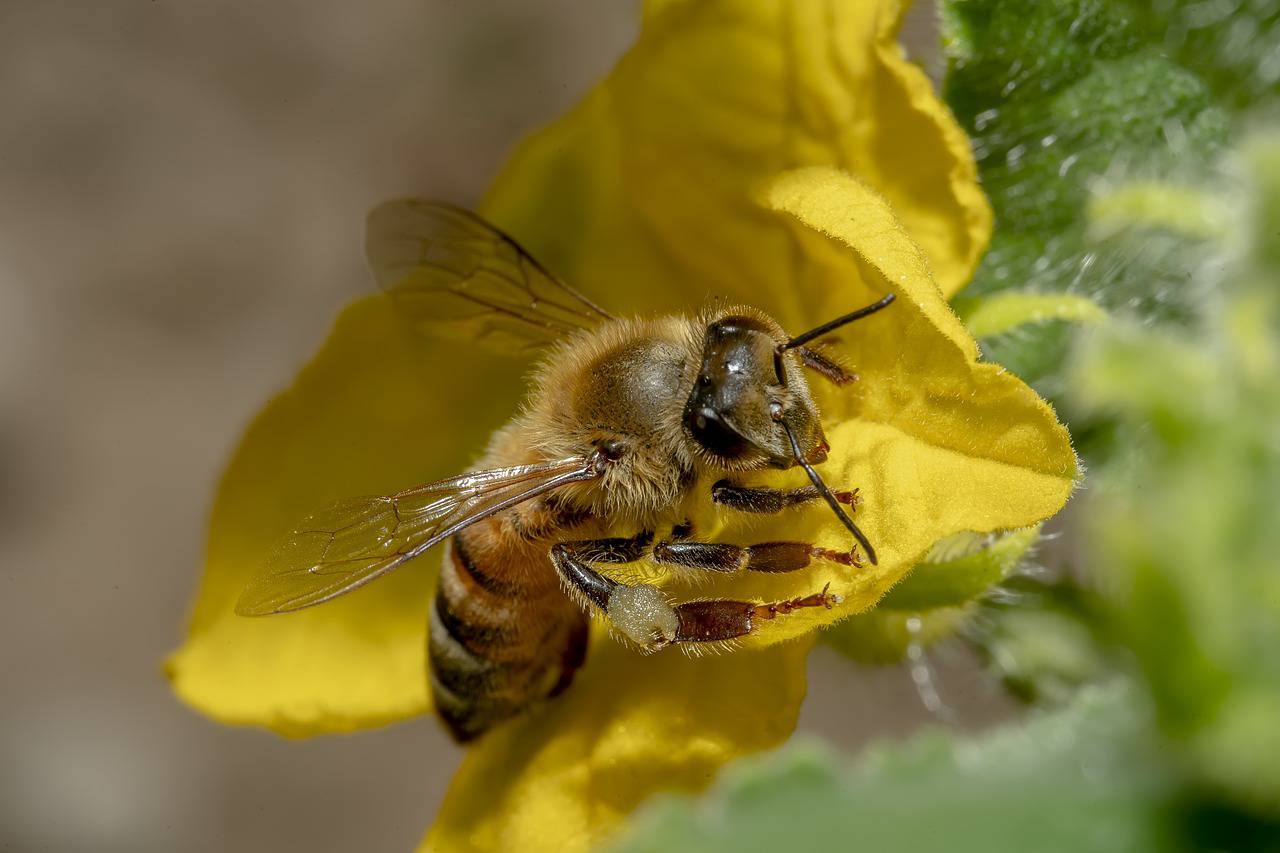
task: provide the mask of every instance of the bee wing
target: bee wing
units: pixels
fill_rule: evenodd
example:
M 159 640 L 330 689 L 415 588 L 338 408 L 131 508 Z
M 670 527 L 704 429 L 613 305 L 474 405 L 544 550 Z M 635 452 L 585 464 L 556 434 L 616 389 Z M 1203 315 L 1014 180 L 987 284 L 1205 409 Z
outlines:
M 528 353 L 573 332 L 594 327 L 612 316 L 555 277 L 510 237 L 471 212 L 444 203 L 407 199 L 383 203 L 369 214 L 366 225 L 366 258 L 380 286 L 388 292 L 416 325 L 435 333 L 475 340 L 507 352 Z
M 389 572 L 467 526 L 565 484 L 599 477 L 599 467 L 593 458 L 575 457 L 555 462 L 475 472 L 386 496 L 361 497 L 339 501 L 307 517 L 275 546 L 261 573 L 249 583 L 237 603 L 236 612 L 247 617 L 285 613 L 323 603 L 353 590 Z

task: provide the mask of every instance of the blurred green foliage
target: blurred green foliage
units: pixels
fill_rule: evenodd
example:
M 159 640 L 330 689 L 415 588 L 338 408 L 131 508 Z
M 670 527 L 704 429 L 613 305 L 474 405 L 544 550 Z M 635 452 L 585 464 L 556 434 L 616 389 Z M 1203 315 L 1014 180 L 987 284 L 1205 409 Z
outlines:
M 1013 696 L 1027 703 L 1065 704 L 1081 686 L 1114 677 L 1119 669 L 1113 653 L 1115 642 L 1103 617 L 1103 602 L 1094 590 L 1070 577 L 1038 577 L 1026 574 L 1007 580 L 1001 588 L 1002 595 L 985 599 L 968 633 L 979 653 L 987 660 L 990 670 Z
M 1202 321 L 1189 331 L 1117 325 L 1087 342 L 1072 370 L 1072 385 L 1080 402 L 1132 426 L 1134 437 L 1125 467 L 1101 472 L 1090 508 L 1091 571 L 1113 606 L 1111 620 L 1137 658 L 1153 694 L 1160 723 L 1203 779 L 1246 808 L 1280 815 L 1280 532 L 1275 505 L 1280 495 L 1280 134 L 1253 139 L 1229 164 L 1237 182 L 1224 190 L 1232 216 L 1223 262 L 1203 268 L 1199 275 L 1213 279 Z
M 1152 745 L 1141 738 L 1142 721 L 1115 691 L 1090 692 L 1069 709 L 1039 716 L 1023 726 L 1005 729 L 978 740 L 957 740 L 934 732 L 902 746 L 872 750 L 855 769 L 845 767 L 819 745 L 801 742 L 767 758 L 741 762 L 697 807 L 673 796 L 653 803 L 614 849 L 620 853 L 663 853 L 674 850 L 725 853 L 775 853 L 779 850 L 959 851 L 1126 851 L 1152 849 L 1167 831 L 1159 815 L 1170 784 L 1167 779 L 1146 769 Z

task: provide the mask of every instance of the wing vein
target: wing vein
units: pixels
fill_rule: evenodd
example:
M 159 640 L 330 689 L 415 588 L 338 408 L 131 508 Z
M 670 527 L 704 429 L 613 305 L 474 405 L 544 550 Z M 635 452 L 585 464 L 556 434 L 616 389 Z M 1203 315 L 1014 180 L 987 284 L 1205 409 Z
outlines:
M 367 222 L 366 253 L 376 279 L 417 328 L 525 354 L 530 347 L 546 346 L 570 333 L 615 319 L 597 304 L 555 276 L 507 234 L 469 211 L 447 204 L 413 200 L 389 201 L 371 212 Z
M 387 496 L 341 501 L 308 517 L 278 544 L 264 571 L 248 585 L 236 608 L 242 615 L 265 615 L 288 612 L 323 603 L 358 588 L 394 570 L 465 527 L 569 483 L 598 477 L 602 470 L 594 457 L 572 457 L 558 461 L 474 472 Z M 422 498 L 429 502 L 421 509 L 401 503 Z

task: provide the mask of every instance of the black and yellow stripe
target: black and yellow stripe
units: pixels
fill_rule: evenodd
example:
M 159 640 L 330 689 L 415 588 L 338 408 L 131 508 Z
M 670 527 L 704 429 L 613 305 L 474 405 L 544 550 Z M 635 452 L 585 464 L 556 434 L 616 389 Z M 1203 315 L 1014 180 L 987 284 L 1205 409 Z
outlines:
M 428 654 L 430 683 L 437 712 L 458 741 L 468 741 L 535 702 L 559 692 L 567 686 L 585 656 L 588 620 L 556 586 L 538 582 L 547 572 L 529 570 L 500 572 L 497 567 L 485 566 L 474 560 L 462 536 L 452 540 L 446 550 L 438 588 L 429 616 Z

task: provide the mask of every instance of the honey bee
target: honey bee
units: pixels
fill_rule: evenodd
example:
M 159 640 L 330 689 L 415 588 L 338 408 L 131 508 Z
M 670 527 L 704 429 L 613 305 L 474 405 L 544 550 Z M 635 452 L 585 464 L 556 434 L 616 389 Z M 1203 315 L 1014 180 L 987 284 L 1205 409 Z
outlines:
M 436 710 L 456 740 L 466 741 L 568 687 L 585 657 L 590 613 L 605 617 L 616 634 L 644 651 L 729 641 L 800 608 L 834 606 L 840 599 L 825 589 L 785 602 L 714 599 L 672 603 L 652 585 L 619 583 L 598 568 L 649 559 L 658 565 L 714 572 L 792 572 L 819 559 L 859 567 L 862 553 L 874 564 L 875 550 L 843 508 L 857 506 L 857 491 L 831 491 L 814 468 L 830 452 L 804 368 L 840 385 L 857 378 L 810 343 L 843 325 L 888 307 L 893 295 L 795 337 L 769 316 L 750 306 L 719 307 L 700 314 L 637 319 L 617 318 L 552 275 L 512 239 L 471 212 L 445 204 L 403 199 L 379 206 L 369 216 L 365 249 L 375 277 L 415 325 L 526 354 L 543 353 L 525 407 L 493 437 L 475 468 L 459 476 L 389 495 L 342 500 L 307 517 L 281 541 L 238 602 L 237 613 L 256 616 L 292 612 L 350 593 L 444 542 L 443 567 L 428 620 L 428 675 Z M 712 502 L 746 513 L 776 513 L 800 503 L 823 499 L 858 543 L 846 552 L 795 540 L 741 546 L 699 540 L 689 524 L 674 516 L 685 497 L 708 485 Z M 734 482 L 733 474 L 799 466 L 812 484 L 798 490 L 750 487 Z

